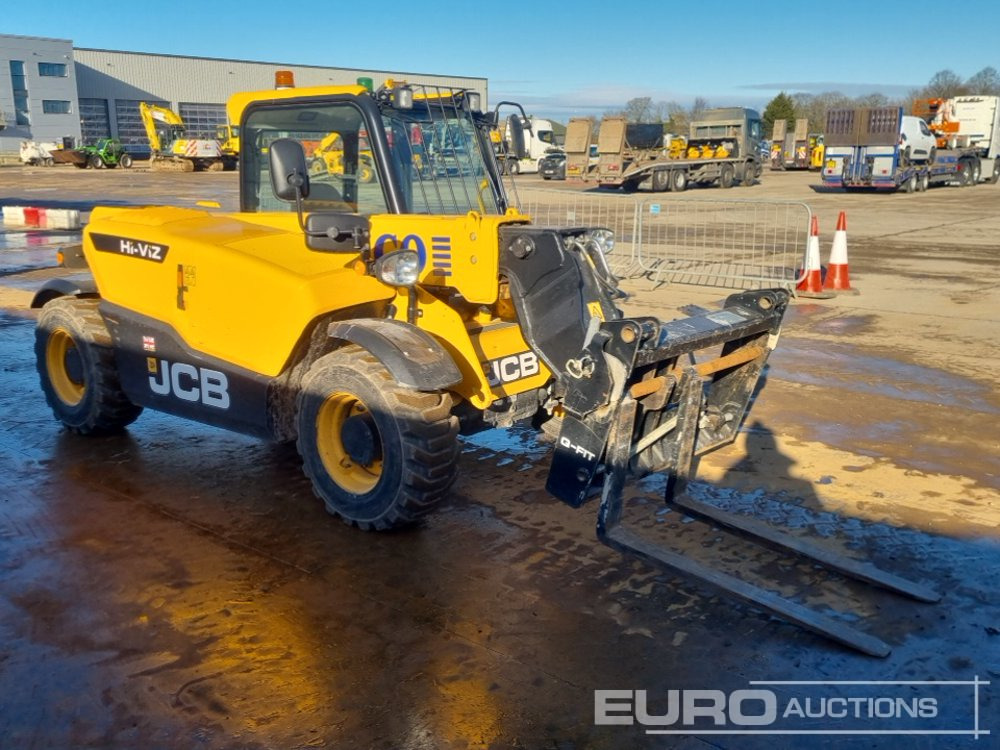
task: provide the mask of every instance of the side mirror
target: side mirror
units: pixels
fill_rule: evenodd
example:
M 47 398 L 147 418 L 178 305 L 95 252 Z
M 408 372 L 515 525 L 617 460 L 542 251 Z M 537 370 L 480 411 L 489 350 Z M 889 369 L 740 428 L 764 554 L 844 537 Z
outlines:
M 522 159 L 526 158 L 527 154 L 524 135 L 524 126 L 520 117 L 513 115 L 508 118 L 508 126 L 507 130 L 510 137 L 510 149 L 512 154 L 518 159 Z
M 282 137 L 269 145 L 269 162 L 271 185 L 275 196 L 281 200 L 291 202 L 307 198 L 309 194 L 309 178 L 304 149 L 298 141 Z

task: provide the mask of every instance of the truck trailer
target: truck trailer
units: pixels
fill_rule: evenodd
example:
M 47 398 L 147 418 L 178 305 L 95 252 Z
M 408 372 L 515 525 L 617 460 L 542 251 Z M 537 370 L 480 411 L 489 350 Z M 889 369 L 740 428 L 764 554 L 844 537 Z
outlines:
M 928 158 L 919 161 L 908 159 L 899 134 L 904 116 L 903 107 L 886 107 L 831 110 L 828 114 L 825 138 L 825 161 L 822 172 L 823 183 L 828 186 L 855 189 L 871 188 L 890 191 L 917 192 L 933 185 L 949 185 L 970 186 L 986 180 L 995 183 L 1000 175 L 1000 114 L 1000 97 L 976 96 L 951 99 L 947 111 L 953 132 L 943 140 L 930 122 L 927 127 L 938 136 L 939 147 L 933 148 Z
M 770 153 L 770 170 L 785 170 L 820 169 L 823 161 L 824 138 L 821 134 L 809 132 L 809 121 L 804 117 L 795 120 L 795 126 L 792 132 L 787 131 L 787 122 L 783 119 L 776 120 L 773 125 Z
M 599 163 L 595 172 L 581 179 L 594 179 L 601 188 L 620 188 L 627 192 L 635 191 L 640 184 L 647 181 L 652 192 L 683 191 L 691 184 L 715 184 L 726 189 L 739 180 L 743 185 L 752 185 L 761 174 L 762 169 L 759 151 L 762 135 L 760 114 L 751 109 L 732 107 L 705 111 L 701 120 L 691 122 L 688 138 L 665 138 L 661 125 L 628 123 L 623 116 L 604 117 L 601 121 L 598 138 Z

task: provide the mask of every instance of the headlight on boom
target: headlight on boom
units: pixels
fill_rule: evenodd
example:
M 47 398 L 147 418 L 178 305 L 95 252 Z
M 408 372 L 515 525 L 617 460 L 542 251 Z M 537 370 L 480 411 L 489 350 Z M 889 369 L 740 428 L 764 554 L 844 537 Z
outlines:
M 591 229 L 588 233 L 590 238 L 605 256 L 613 250 L 615 245 L 614 232 L 606 228 Z

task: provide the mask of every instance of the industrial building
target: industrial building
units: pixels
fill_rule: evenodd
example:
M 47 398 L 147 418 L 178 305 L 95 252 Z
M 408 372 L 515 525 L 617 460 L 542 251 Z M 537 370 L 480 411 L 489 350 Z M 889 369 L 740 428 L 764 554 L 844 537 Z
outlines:
M 213 138 L 218 124 L 226 123 L 225 102 L 234 92 L 271 88 L 276 70 L 292 70 L 297 86 L 352 84 L 360 77 L 371 78 L 376 88 L 389 79 L 478 90 L 488 103 L 488 86 L 485 78 L 303 65 L 80 48 L 70 40 L 0 34 L 0 126 L 0 157 L 17 155 L 21 141 L 32 140 L 37 142 L 82 145 L 104 137 L 117 136 L 133 154 L 149 153 L 149 146 L 138 111 L 141 100 L 169 107 L 181 115 L 192 138 Z

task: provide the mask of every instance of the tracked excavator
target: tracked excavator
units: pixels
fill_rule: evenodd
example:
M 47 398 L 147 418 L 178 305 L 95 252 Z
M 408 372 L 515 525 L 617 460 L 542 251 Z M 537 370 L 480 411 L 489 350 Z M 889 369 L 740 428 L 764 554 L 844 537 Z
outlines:
M 235 169 L 237 156 L 223 153 L 219 142 L 212 139 L 197 139 L 185 137 L 186 128 L 180 115 L 170 109 L 159 105 L 140 102 L 140 114 L 151 148 L 151 169 L 158 171 L 189 172 L 198 171 L 217 171 Z
M 899 593 L 932 602 L 935 592 L 746 517 L 699 503 L 686 491 L 698 457 L 735 440 L 780 330 L 789 294 L 780 288 L 732 293 L 718 309 L 696 309 L 675 320 L 623 313 L 623 295 L 606 259 L 615 237 L 599 225 L 555 228 L 535 224 L 506 191 L 489 133 L 499 127 L 499 111 L 484 111 L 475 91 L 391 82 L 376 90 L 354 85 L 238 93 L 228 103 L 241 137 L 240 210 L 229 212 L 169 206 L 95 208 L 82 244 L 94 281 L 53 280 L 39 291 L 36 353 L 42 388 L 55 416 L 74 434 L 99 435 L 123 429 L 149 408 L 273 440 L 295 442 L 314 490 L 330 513 L 363 530 L 380 531 L 416 523 L 446 497 L 458 471 L 459 435 L 489 427 L 535 424 L 555 436 L 546 489 L 574 509 L 595 498 L 598 539 L 622 552 L 697 579 L 757 607 L 868 654 L 887 655 L 889 645 L 840 618 L 781 597 L 772 590 L 690 559 L 630 520 L 637 508 L 626 500 L 626 481 L 658 472 L 667 476 L 665 503 Z M 304 143 L 316 144 L 332 133 L 339 134 L 339 169 L 310 170 Z M 510 119 L 512 149 L 523 155 L 522 111 Z M 375 174 L 362 179 L 364 137 Z M 447 143 L 421 153 L 422 168 L 415 168 L 418 144 Z

